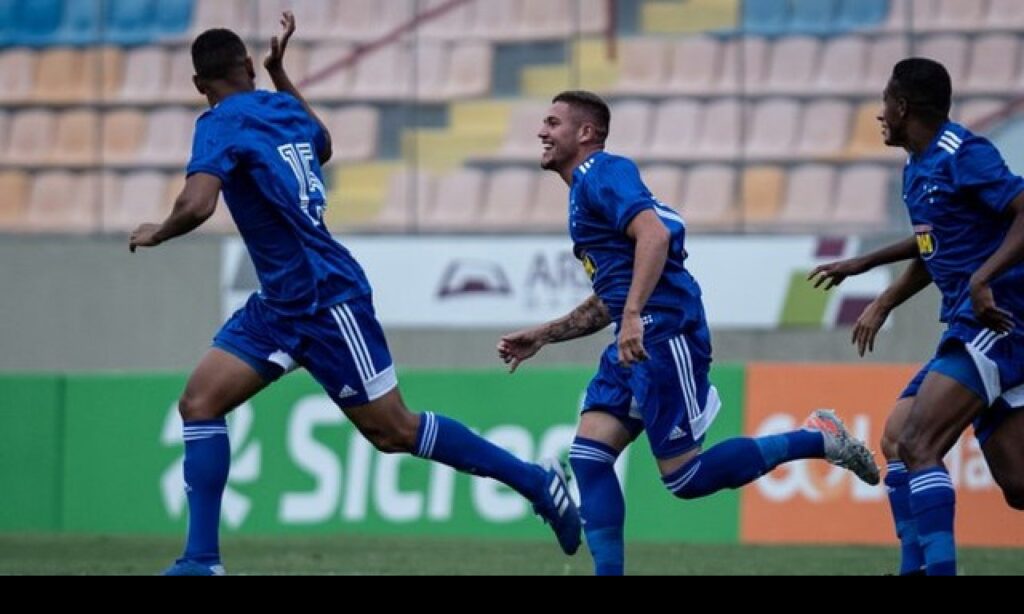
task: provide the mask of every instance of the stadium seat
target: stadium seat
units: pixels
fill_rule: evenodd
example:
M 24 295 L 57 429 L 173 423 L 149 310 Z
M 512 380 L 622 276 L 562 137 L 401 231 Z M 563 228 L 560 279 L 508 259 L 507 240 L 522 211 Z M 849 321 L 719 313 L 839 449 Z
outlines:
M 391 174 L 383 207 L 374 219 L 363 225 L 353 224 L 353 227 L 368 227 L 378 231 L 409 232 L 417 229 L 426 207 L 432 197 L 434 181 L 426 172 L 406 166 Z
M 789 172 L 785 195 L 778 220 L 782 227 L 797 227 L 801 228 L 824 224 L 830 219 L 833 207 L 836 172 L 834 166 L 819 164 L 810 164 L 797 167 Z
M 800 105 L 796 100 L 787 98 L 764 99 L 755 105 L 750 113 L 750 119 L 744 131 L 746 138 L 744 150 L 746 157 L 758 160 L 775 160 L 784 158 L 790 155 L 797 138 L 801 113 Z
M 18 34 L 17 22 L 18 14 L 18 0 L 0 0 L 0 47 L 6 47 L 17 43 L 16 35 Z
M 417 35 L 422 38 L 444 40 L 448 41 L 462 39 L 473 26 L 475 19 L 475 13 L 480 2 L 467 2 L 450 9 L 423 23 L 417 30 Z M 436 9 L 446 4 L 449 0 L 422 0 L 418 5 L 420 13 Z
M 155 46 L 142 46 L 126 51 L 123 57 L 123 77 L 117 98 L 127 102 L 155 102 L 160 100 L 168 80 L 169 59 L 163 48 Z
M 703 117 L 701 124 L 701 134 L 697 143 L 696 153 L 698 158 L 707 160 L 734 159 L 740 152 L 743 119 L 741 102 L 734 98 L 723 98 L 711 102 L 705 105 Z
M 501 2 L 486 1 L 477 3 L 472 31 L 472 35 L 496 42 L 514 40 L 519 34 L 519 27 L 522 20 L 522 0 L 505 0 Z
M 571 5 L 570 0 L 522 0 L 522 9 L 520 27 L 520 37 L 524 40 L 563 38 L 568 36 L 576 30 L 576 20 L 575 7 Z
M 99 114 L 91 109 L 76 109 L 61 113 L 57 116 L 55 131 L 55 144 L 48 157 L 49 163 L 56 166 L 73 167 L 91 166 L 98 163 L 100 155 L 100 142 L 99 138 L 100 122 Z
M 889 0 L 840 0 L 835 19 L 835 25 L 838 30 L 867 30 L 881 27 L 889 16 L 890 4 Z
M 451 49 L 447 72 L 442 91 L 443 98 L 447 100 L 455 100 L 488 96 L 491 92 L 492 87 L 493 61 L 493 47 L 488 43 L 476 41 L 460 42 Z
M 174 40 L 182 38 L 187 32 L 191 24 L 196 2 L 202 2 L 206 0 L 156 0 L 155 12 L 153 16 L 153 22 L 154 34 L 157 40 Z
M 16 170 L 0 170 L 0 230 L 20 230 L 25 223 L 28 200 L 31 181 L 30 177 L 27 173 Z
M 94 49 L 80 50 L 69 48 L 51 48 L 40 52 L 34 81 L 33 101 L 51 104 L 92 102 L 99 98 L 99 55 Z
M 688 98 L 675 98 L 661 103 L 655 113 L 653 135 L 648 152 L 651 158 L 674 160 L 682 160 L 692 157 L 696 148 L 701 129 L 702 108 L 699 102 Z
M 483 200 L 483 208 L 480 218 L 480 228 L 486 230 L 519 229 L 526 226 L 530 209 L 534 204 L 533 199 L 537 186 L 537 172 L 520 167 L 508 167 L 492 171 L 488 179 Z
M 724 61 L 721 45 L 717 39 L 707 36 L 687 36 L 675 41 L 669 48 L 669 61 L 667 82 L 663 81 L 657 85 L 666 93 L 679 94 L 709 94 L 726 89 L 721 82 L 722 71 L 721 65 Z
M 381 34 L 386 34 L 394 31 L 400 27 L 412 22 L 417 14 L 417 0 L 391 0 L 387 2 L 375 2 L 375 20 L 377 31 Z
M 837 15 L 839 0 L 791 0 L 787 34 L 827 35 L 835 31 L 835 23 Z
M 943 31 L 977 31 L 983 28 L 986 18 L 988 0 L 934 0 L 935 18 L 931 25 L 935 29 Z
M 104 164 L 114 166 L 124 166 L 134 164 L 147 129 L 147 116 L 142 111 L 135 109 L 123 109 L 106 113 L 102 121 L 102 159 Z
M 14 48 L 0 51 L 0 102 L 7 103 L 19 103 L 26 102 L 31 96 L 34 86 L 36 67 L 36 53 L 26 48 Z
M 195 112 L 189 109 L 172 107 L 154 110 L 149 114 L 145 136 L 138 153 L 138 161 L 143 164 L 166 165 L 176 168 L 183 168 L 188 161 L 191 152 L 192 138 L 196 116 Z
M 102 4 L 100 0 L 68 0 L 64 4 L 59 26 L 52 39 L 51 44 L 58 45 L 70 45 L 77 46 L 99 44 L 103 25 Z
M 750 229 L 761 228 L 776 221 L 779 213 L 785 181 L 786 174 L 783 169 L 777 166 L 758 165 L 746 168 L 743 172 L 741 184 L 740 209 L 741 223 Z
M 742 63 L 734 66 L 726 66 L 724 70 L 733 72 L 737 77 L 736 82 L 740 84 L 742 93 L 757 95 L 763 92 L 768 79 L 772 47 L 768 39 L 757 37 L 744 37 L 739 43 L 738 53 L 731 61 Z M 729 46 L 725 50 L 729 52 Z
M 742 3 L 741 27 L 744 33 L 749 34 L 772 36 L 786 33 L 790 12 L 789 0 L 747 0 Z
M 54 44 L 57 30 L 63 13 L 65 0 L 20 0 L 16 9 L 17 13 L 14 43 L 20 45 L 43 47 Z
M 351 46 L 339 43 L 325 43 L 312 46 L 308 55 L 308 67 L 306 71 L 306 80 L 313 78 L 317 80 L 309 82 L 303 90 L 311 99 L 323 101 L 339 100 L 348 97 L 352 89 L 355 71 L 352 67 L 343 68 L 323 76 L 319 76 L 323 71 L 336 62 L 348 56 L 352 50 Z
M 679 166 L 663 164 L 664 165 L 652 165 L 641 168 L 641 175 L 644 183 L 656 199 L 665 204 L 678 210 L 681 206 L 683 195 L 684 172 Z
M 6 164 L 21 164 L 32 165 L 44 163 L 49 157 L 53 148 L 56 129 L 56 114 L 52 111 L 36 108 L 20 111 L 14 114 L 10 121 L 9 136 L 7 140 L 4 158 Z
M 377 20 L 375 8 L 376 0 L 347 0 L 336 3 L 336 9 L 329 29 L 338 40 L 357 42 L 369 40 L 381 35 L 383 32 Z
M 664 87 L 669 74 L 668 53 L 665 42 L 656 38 L 629 38 L 623 40 L 619 46 L 620 69 L 618 81 L 614 85 L 613 91 L 618 94 L 659 94 Z
M 945 34 L 925 38 L 915 46 L 915 54 L 936 60 L 942 63 L 948 71 L 953 84 L 963 84 L 966 80 L 966 74 L 969 48 L 967 38 L 958 34 Z
M 890 175 L 886 168 L 874 165 L 857 165 L 844 169 L 839 176 L 835 207 L 832 212 L 832 222 L 839 224 L 850 224 L 870 227 L 877 230 L 883 229 L 888 220 L 889 185 Z
M 105 186 L 102 206 L 101 229 L 106 232 L 115 231 L 130 231 L 142 222 L 163 220 L 170 211 L 173 202 L 167 198 L 168 178 L 166 174 L 154 171 L 139 171 L 120 175 L 109 173 L 103 178 Z
M 154 36 L 154 26 L 153 22 L 155 6 L 154 0 L 107 0 L 103 3 L 106 10 L 103 40 L 120 45 L 138 45 L 152 40 Z
M 866 93 L 874 93 L 880 102 L 881 93 L 892 74 L 893 68 L 898 61 L 910 56 L 910 47 L 907 37 L 899 35 L 887 35 L 874 40 L 870 45 L 868 51 L 867 69 L 865 73 L 861 92 Z
M 197 0 L 194 6 L 194 13 L 191 30 L 189 37 L 193 37 L 208 29 L 219 27 L 230 28 L 243 38 L 248 37 L 254 30 L 253 13 L 248 4 L 248 0 L 215 0 L 211 1 Z
M 817 39 L 803 36 L 788 36 L 776 40 L 771 49 L 771 58 L 763 91 L 771 93 L 782 93 L 793 94 L 806 92 L 808 85 L 817 73 L 821 45 Z
M 991 30 L 1018 30 L 1024 27 L 1024 3 L 1019 0 L 989 0 L 988 10 L 983 21 L 982 27 Z
M 421 220 L 421 228 L 432 230 L 464 231 L 478 229 L 485 178 L 484 171 L 472 168 L 460 168 L 437 179 L 435 186 Z
M 680 209 L 687 224 L 698 228 L 713 229 L 725 229 L 735 224 L 737 220 L 735 204 L 737 190 L 736 181 L 736 171 L 733 167 L 724 165 L 699 165 L 690 169 L 686 179 Z
M 569 10 L 574 11 L 571 15 L 576 31 L 582 34 L 601 34 L 607 31 L 609 24 L 609 3 L 605 0 L 574 0 L 574 5 Z
M 966 101 L 955 103 L 953 109 L 953 119 L 973 130 L 980 129 L 984 131 L 985 127 L 981 123 L 1006 110 L 1008 103 L 1004 100 L 996 98 L 973 98 Z
M 501 160 L 537 160 L 541 154 L 541 146 L 537 135 L 541 128 L 545 113 L 550 106 L 547 101 L 531 100 L 525 100 L 517 103 L 512 109 L 506 132 L 499 150 L 492 157 Z
M 881 126 L 877 118 L 881 109 L 881 102 L 864 103 L 857 109 L 847 150 L 849 157 L 858 158 L 886 160 L 896 160 L 904 158 L 906 154 L 903 149 L 886 147 L 882 137 Z
M 1017 74 L 1021 52 L 1018 36 L 1009 34 L 990 34 L 978 37 L 974 40 L 964 83 L 955 85 L 957 90 L 967 93 L 1016 93 L 1016 87 L 1014 80 Z
M 612 104 L 612 116 L 615 122 L 615 129 L 611 131 L 608 140 L 608 149 L 612 152 L 630 157 L 642 156 L 648 152 L 653 117 L 653 113 L 650 102 L 635 100 L 627 100 Z
M 334 160 L 341 161 L 358 161 L 369 160 L 377 156 L 377 149 L 379 122 L 379 112 L 375 107 L 367 105 L 352 105 L 320 113 L 321 119 L 325 122 L 332 137 Z
M 7 143 L 10 133 L 11 113 L 4 109 L 0 109 L 0 160 L 2 160 L 7 147 Z
M 414 82 L 412 50 L 401 46 L 389 45 L 369 52 L 361 58 L 355 67 L 355 74 L 351 94 L 358 99 L 387 100 L 405 100 L 412 99 Z
M 124 60 L 122 48 L 114 46 L 106 45 L 94 50 L 97 55 L 98 71 L 97 77 L 99 82 L 98 100 L 104 102 L 114 101 L 118 99 L 123 79 Z
M 563 180 L 553 172 L 538 172 L 537 188 L 534 198 L 534 206 L 529 209 L 528 223 L 531 229 L 549 231 L 566 232 L 568 228 L 568 188 Z
M 97 207 L 99 202 L 101 186 L 97 175 L 93 173 L 72 173 L 65 171 L 49 171 L 36 175 L 31 189 L 26 218 L 26 229 L 38 232 L 66 232 L 81 233 L 94 231 L 97 227 L 98 213 Z
M 846 146 L 849 136 L 851 116 L 851 104 L 843 100 L 817 98 L 811 101 L 804 107 L 795 153 L 797 157 L 808 158 L 828 158 L 838 156 Z
M 189 48 L 185 47 L 172 52 L 167 61 L 168 76 L 160 100 L 166 103 L 180 103 L 201 104 L 205 101 L 197 91 L 193 83 L 194 69 Z
M 827 39 L 822 50 L 820 63 L 815 81 L 815 90 L 825 94 L 854 94 L 863 90 L 869 43 L 863 36 L 842 36 Z

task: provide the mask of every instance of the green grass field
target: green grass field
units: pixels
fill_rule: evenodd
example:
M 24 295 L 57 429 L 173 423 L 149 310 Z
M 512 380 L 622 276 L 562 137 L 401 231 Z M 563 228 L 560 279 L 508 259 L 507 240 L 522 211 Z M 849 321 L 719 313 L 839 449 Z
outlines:
M 460 539 L 388 538 L 354 536 L 307 538 L 228 538 L 223 543 L 224 561 L 230 574 L 372 575 L 590 575 L 590 558 L 585 548 L 575 557 L 564 557 L 553 544 Z M 896 548 L 858 547 L 768 547 L 667 544 L 633 544 L 627 550 L 627 572 L 636 575 L 883 575 L 896 566 Z M 51 536 L 0 535 L 0 574 L 49 575 L 153 575 L 167 566 L 180 550 L 180 538 L 153 537 Z M 1024 549 L 960 549 L 960 571 L 966 575 L 1024 575 Z

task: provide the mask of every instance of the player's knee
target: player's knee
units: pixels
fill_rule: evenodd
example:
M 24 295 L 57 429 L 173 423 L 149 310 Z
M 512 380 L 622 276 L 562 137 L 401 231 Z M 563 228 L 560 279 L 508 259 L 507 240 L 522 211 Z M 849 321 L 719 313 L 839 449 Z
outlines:
M 909 467 L 920 467 L 929 464 L 929 457 L 933 455 L 927 448 L 925 444 L 918 439 L 904 432 L 899 438 L 897 444 L 898 457 Z
M 883 456 L 889 462 L 901 460 L 899 449 L 899 444 L 898 440 L 887 432 L 882 435 L 880 445 Z
M 223 414 L 217 404 L 212 402 L 207 398 L 198 395 L 186 393 L 179 399 L 178 406 L 179 413 L 183 421 L 190 422 L 195 421 L 212 420 L 220 418 Z
M 387 420 L 363 426 L 362 431 L 364 435 L 378 451 L 389 454 L 398 453 L 409 453 L 415 450 L 418 426 L 418 422 L 413 414 L 406 411 Z

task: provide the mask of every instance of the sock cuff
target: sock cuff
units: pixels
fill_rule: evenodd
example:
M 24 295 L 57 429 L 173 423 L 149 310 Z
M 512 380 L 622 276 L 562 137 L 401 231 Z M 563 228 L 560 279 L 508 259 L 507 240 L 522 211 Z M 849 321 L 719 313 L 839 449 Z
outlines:
M 420 424 L 418 429 L 415 455 L 421 458 L 431 459 L 437 439 L 439 423 L 437 416 L 432 412 L 423 412 L 420 417 Z
M 227 436 L 228 432 L 225 418 L 221 418 L 215 420 L 191 421 L 183 423 L 183 438 L 185 442 L 204 440 L 220 436 Z
M 586 461 L 599 463 L 614 464 L 618 456 L 619 452 L 613 448 L 601 442 L 580 437 L 577 437 L 570 448 L 569 457 L 571 461 Z

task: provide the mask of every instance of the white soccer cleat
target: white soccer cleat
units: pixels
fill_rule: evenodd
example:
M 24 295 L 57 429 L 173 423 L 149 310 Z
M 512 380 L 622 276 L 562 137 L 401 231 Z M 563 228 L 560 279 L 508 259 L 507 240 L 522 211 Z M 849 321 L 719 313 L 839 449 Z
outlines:
M 852 437 L 841 420 L 830 410 L 816 410 L 805 421 L 803 428 L 821 432 L 824 438 L 825 459 L 831 464 L 848 469 L 867 484 L 876 485 L 880 480 L 880 472 L 872 453 L 863 442 Z

